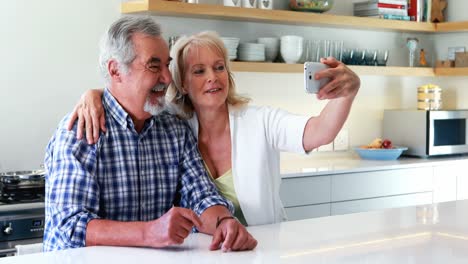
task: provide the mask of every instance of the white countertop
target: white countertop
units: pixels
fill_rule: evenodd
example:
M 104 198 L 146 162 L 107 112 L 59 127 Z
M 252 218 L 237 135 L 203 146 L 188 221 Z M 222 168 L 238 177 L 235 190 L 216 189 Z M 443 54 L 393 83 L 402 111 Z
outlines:
M 439 263 L 447 264 L 468 263 L 468 200 L 423 206 L 411 207 L 364 213 L 335 216 L 288 222 L 273 225 L 257 226 L 247 228 L 260 241 L 255 251 L 225 253 L 207 250 L 212 237 L 201 234 L 191 234 L 183 245 L 165 249 L 102 247 L 94 247 L 5 258 L 0 259 L 0 263 L 29 264 L 46 264 L 110 263 L 114 264 L 145 263 L 271 263 L 377 263 L 381 264 L 392 263 L 424 264 Z
M 312 153 L 309 155 L 302 155 L 282 153 L 281 158 L 281 178 L 327 175 L 334 174 L 370 171 L 385 170 L 429 166 L 462 162 L 468 162 L 468 155 L 464 155 L 437 157 L 426 158 L 402 157 L 396 160 L 389 161 L 373 160 L 363 160 L 356 154 L 352 152 L 334 152 L 330 153 Z

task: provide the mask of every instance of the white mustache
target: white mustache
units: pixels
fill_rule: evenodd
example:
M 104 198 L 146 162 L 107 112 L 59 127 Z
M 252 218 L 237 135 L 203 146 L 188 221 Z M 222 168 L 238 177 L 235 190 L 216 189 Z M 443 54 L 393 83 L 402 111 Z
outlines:
M 168 86 L 165 84 L 162 83 L 155 85 L 152 89 L 153 92 L 160 92 L 165 90 L 165 88 L 166 90 Z

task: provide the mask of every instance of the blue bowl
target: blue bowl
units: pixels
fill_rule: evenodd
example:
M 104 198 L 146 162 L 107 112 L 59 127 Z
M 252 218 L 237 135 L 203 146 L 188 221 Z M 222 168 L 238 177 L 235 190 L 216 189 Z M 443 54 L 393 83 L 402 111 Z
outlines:
M 375 160 L 394 160 L 398 159 L 403 152 L 404 151 L 408 149 L 407 147 L 395 147 L 391 149 L 366 149 L 358 147 L 354 148 L 354 149 L 362 159 Z

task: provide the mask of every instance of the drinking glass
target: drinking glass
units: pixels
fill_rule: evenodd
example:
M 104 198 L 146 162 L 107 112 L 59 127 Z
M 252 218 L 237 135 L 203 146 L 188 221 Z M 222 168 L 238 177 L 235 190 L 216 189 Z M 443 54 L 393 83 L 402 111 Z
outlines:
M 367 49 L 365 55 L 365 63 L 363 64 L 370 66 L 374 66 L 376 65 L 377 55 L 377 50 L 371 49 Z
M 377 66 L 386 66 L 389 54 L 389 50 L 378 50 L 377 53 L 377 61 L 376 59 Z
M 333 57 L 339 61 L 343 60 L 342 59 L 343 43 L 343 41 L 338 40 L 336 41 L 332 41 L 330 44 L 330 56 Z
M 303 49 L 303 51 L 301 59 L 300 58 L 299 62 L 304 63 L 310 61 L 310 52 L 311 54 L 310 47 L 310 40 L 304 40 Z
M 353 51 L 353 65 L 365 65 L 365 61 L 366 51 L 365 49 L 355 48 Z
M 319 62 L 320 58 L 320 41 L 315 40 L 313 41 L 309 41 L 309 61 L 314 62 Z
M 353 53 L 352 49 L 346 49 L 348 48 L 344 49 L 343 48 L 342 56 L 342 60 L 341 60 L 344 64 L 348 65 L 352 65 L 352 59 Z
M 330 56 L 330 45 L 331 41 L 329 40 L 321 40 L 319 43 L 318 59 L 320 60 L 320 58 L 326 58 Z
M 415 56 L 416 58 L 415 53 L 417 49 L 418 43 L 418 39 L 416 38 L 408 38 L 407 41 L 406 45 L 409 51 L 409 67 L 414 67 L 415 65 L 414 66 Z

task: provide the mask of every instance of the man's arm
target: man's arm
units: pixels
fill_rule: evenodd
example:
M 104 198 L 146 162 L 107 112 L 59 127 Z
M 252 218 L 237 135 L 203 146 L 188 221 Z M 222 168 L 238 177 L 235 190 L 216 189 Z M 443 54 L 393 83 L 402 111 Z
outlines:
M 44 247 L 46 251 L 97 245 L 130 246 L 161 247 L 182 243 L 192 230 L 193 226 L 200 227 L 201 223 L 199 218 L 193 211 L 183 208 L 173 208 L 156 220 L 148 222 L 124 222 L 100 219 L 98 215 L 99 211 L 99 187 L 97 182 L 96 175 L 98 161 L 96 151 L 96 145 L 89 145 L 83 140 L 77 140 L 74 131 L 66 131 L 63 127 L 58 129 L 56 135 L 49 144 L 45 163 L 47 171 L 46 213 L 46 226 L 44 238 Z
M 190 233 L 194 224 L 197 228 L 201 226 L 200 220 L 194 212 L 188 209 L 175 207 L 156 220 L 145 222 L 123 222 L 100 219 L 94 219 L 89 222 L 87 227 L 86 246 L 104 245 L 115 246 L 128 246 L 151 247 L 159 248 L 177 244 L 182 244 L 184 240 Z
M 77 140 L 73 131 L 69 132 L 64 127 L 65 119 L 63 120 L 47 148 L 45 161 L 46 175 L 46 223 L 44 235 L 44 248 L 46 251 L 80 247 L 85 246 L 86 228 L 89 221 L 98 217 L 97 213 L 99 209 L 99 191 L 94 174 L 96 169 L 95 146 L 91 146 L 84 142 Z

